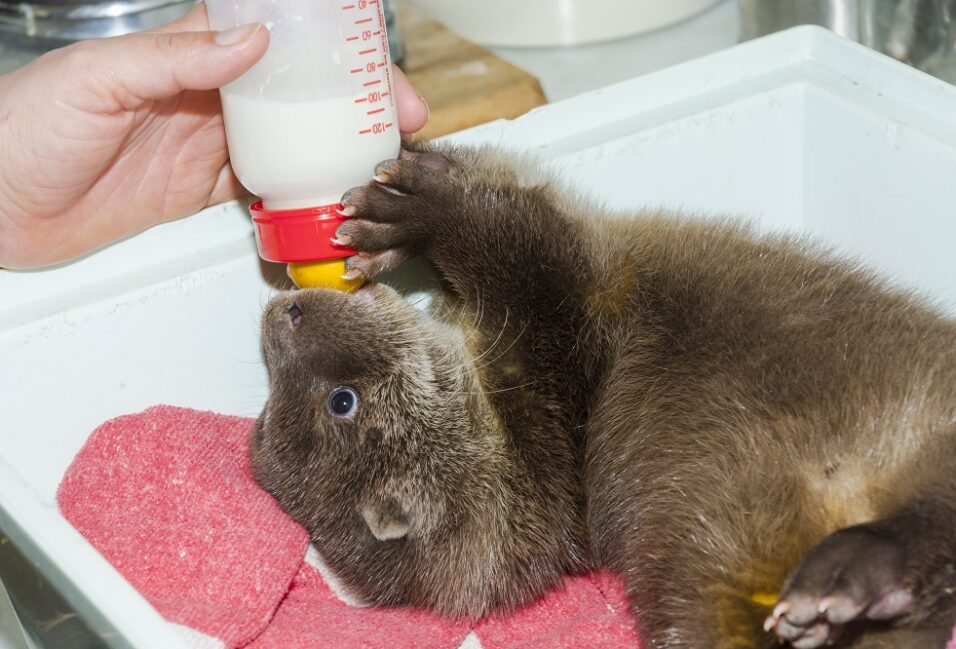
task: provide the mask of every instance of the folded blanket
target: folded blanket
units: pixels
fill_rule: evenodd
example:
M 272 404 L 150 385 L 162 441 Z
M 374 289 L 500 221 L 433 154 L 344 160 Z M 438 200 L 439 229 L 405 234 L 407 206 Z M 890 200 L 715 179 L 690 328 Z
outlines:
M 337 648 L 395 648 L 480 649 L 576 647 L 606 648 L 639 647 L 623 587 L 617 579 L 604 572 L 570 579 L 542 599 L 508 616 L 492 616 L 476 624 L 446 620 L 426 611 L 359 607 L 338 591 L 316 551 L 309 548 L 306 531 L 280 511 L 274 500 L 254 483 L 248 467 L 247 446 L 253 420 L 169 407 L 155 407 L 145 412 L 112 420 L 95 431 L 68 469 L 57 495 L 62 514 L 108 559 L 181 634 L 187 646 L 205 649 L 252 647 L 256 649 Z

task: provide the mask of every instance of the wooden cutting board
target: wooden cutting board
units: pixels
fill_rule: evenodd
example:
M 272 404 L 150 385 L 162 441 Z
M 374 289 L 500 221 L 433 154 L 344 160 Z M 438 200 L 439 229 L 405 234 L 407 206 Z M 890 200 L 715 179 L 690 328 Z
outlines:
M 401 67 L 415 87 L 425 99 L 430 109 L 429 122 L 418 137 L 428 139 L 501 118 L 515 118 L 548 101 L 538 80 L 527 72 L 498 57 L 486 48 L 464 39 L 408 2 L 400 1 L 396 3 L 399 24 L 406 48 L 406 58 Z

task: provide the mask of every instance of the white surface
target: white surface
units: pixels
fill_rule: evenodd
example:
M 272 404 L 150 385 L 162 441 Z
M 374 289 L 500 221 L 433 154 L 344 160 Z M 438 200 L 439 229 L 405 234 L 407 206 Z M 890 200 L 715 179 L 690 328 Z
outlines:
M 338 578 L 327 564 L 322 556 L 316 548 L 310 544 L 308 548 L 304 559 L 305 563 L 313 567 L 318 570 L 322 578 L 339 601 L 356 608 L 364 608 L 371 605 L 363 601 L 355 595 L 349 592 L 347 588 Z
M 398 156 L 400 137 L 390 98 L 382 99 L 382 90 L 374 90 L 376 101 L 369 103 L 370 94 L 366 91 L 358 104 L 352 96 L 314 101 L 281 101 L 221 92 L 231 162 L 237 177 L 250 192 L 262 198 L 266 209 L 280 210 L 336 204 L 345 191 L 368 180 L 370 171 L 377 163 Z M 367 113 L 375 110 L 384 110 L 370 117 Z
M 956 174 L 956 89 L 818 29 L 802 28 L 536 111 L 512 123 L 500 122 L 454 136 L 455 141 L 493 144 L 536 153 L 584 191 L 621 210 L 657 206 L 755 218 L 763 227 L 814 232 L 841 249 L 859 255 L 898 280 L 950 305 L 956 304 L 956 264 L 951 253 L 956 242 L 956 195 L 949 189 Z M 232 205 L 154 230 L 71 265 L 41 273 L 0 273 L 0 357 L 5 365 L 0 380 L 0 524 L 88 619 L 114 625 L 131 646 L 168 649 L 183 646 L 157 615 L 57 513 L 53 494 L 66 466 L 96 424 L 161 402 L 250 416 L 258 412 L 267 390 L 257 339 L 259 311 L 271 292 L 253 251 L 248 221 L 241 206 Z
M 486 45 L 511 46 L 544 46 L 580 44 L 612 39 L 652 30 L 681 20 L 701 11 L 719 0 L 563 0 L 557 3 L 553 0 L 483 0 L 479 2 L 449 2 L 445 0 L 413 0 L 436 18 L 467 38 Z
M 191 649 L 227 649 L 225 643 L 217 638 L 201 633 L 189 627 L 177 624 L 170 623 L 170 627 L 175 633 L 179 635 L 183 643 Z

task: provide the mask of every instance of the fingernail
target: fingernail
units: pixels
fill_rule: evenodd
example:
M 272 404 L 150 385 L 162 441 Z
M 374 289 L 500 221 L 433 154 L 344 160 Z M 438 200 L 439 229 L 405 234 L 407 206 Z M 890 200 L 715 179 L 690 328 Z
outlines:
M 381 184 L 387 184 L 392 180 L 389 174 L 385 172 L 380 172 L 372 178 L 377 182 Z
M 763 631 L 768 632 L 776 626 L 777 620 L 774 616 L 769 616 L 765 621 L 763 625 Z
M 417 96 L 421 100 L 424 105 L 426 109 L 426 124 L 430 116 L 430 107 L 425 99 L 421 94 L 416 91 Z
M 363 278 L 363 273 L 357 269 L 353 269 L 340 276 L 342 280 L 350 281 Z
M 352 242 L 352 237 L 345 234 L 341 234 L 331 239 L 332 244 L 337 246 L 346 247 L 350 247 Z
M 217 32 L 214 37 L 216 44 L 220 46 L 232 46 L 248 39 L 260 29 L 262 25 L 258 23 L 253 23 L 244 25 Z
M 336 211 L 341 215 L 347 217 L 351 217 L 355 215 L 357 211 L 355 207 L 351 205 L 347 205 L 342 209 Z

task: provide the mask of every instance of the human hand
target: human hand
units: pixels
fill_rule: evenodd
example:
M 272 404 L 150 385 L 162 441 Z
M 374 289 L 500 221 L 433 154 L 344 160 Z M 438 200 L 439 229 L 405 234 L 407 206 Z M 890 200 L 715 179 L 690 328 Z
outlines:
M 246 194 L 230 168 L 217 88 L 236 79 L 262 56 L 269 42 L 267 29 L 256 24 L 219 33 L 208 31 L 205 7 L 199 6 L 179 21 L 153 31 L 78 43 L 52 52 L 0 79 L 0 267 L 19 268 L 42 266 L 68 260 L 159 223 L 190 215 L 205 207 Z M 405 134 L 420 130 L 427 118 L 427 107 L 401 73 L 396 70 L 396 89 L 400 127 Z

